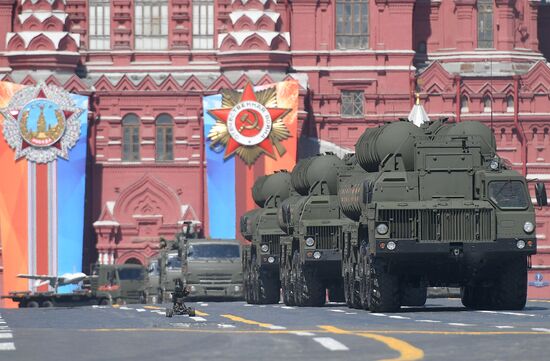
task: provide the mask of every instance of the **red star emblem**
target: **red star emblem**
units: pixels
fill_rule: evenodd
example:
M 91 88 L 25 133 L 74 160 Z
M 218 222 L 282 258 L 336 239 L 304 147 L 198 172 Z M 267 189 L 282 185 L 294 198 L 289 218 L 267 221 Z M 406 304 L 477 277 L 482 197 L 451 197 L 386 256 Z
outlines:
M 275 158 L 273 144 L 268 134 L 266 134 L 266 129 L 271 129 L 271 124 L 265 124 L 270 122 L 274 122 L 288 113 L 289 109 L 264 107 L 263 104 L 258 103 L 252 86 L 249 82 L 245 87 L 239 102 L 235 107 L 231 108 L 214 109 L 208 111 L 211 115 L 220 121 L 233 128 L 233 135 L 229 131 L 230 135 L 226 148 L 224 158 L 230 157 L 240 146 L 259 146 L 265 153 Z M 245 107 L 240 111 L 238 107 L 245 102 L 249 102 L 245 104 L 256 103 L 260 105 L 260 110 L 250 107 Z M 250 143 L 244 142 L 240 142 L 233 136 L 238 136 L 238 138 L 251 141 Z M 265 138 L 258 143 L 254 143 L 254 140 Z M 266 110 L 269 115 L 269 118 L 265 116 Z

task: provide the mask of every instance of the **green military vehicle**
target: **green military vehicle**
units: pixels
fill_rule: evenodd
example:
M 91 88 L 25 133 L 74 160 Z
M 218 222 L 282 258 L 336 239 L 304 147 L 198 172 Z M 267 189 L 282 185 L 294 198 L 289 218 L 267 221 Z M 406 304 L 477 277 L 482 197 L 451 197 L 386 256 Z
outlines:
M 145 303 L 145 267 L 138 265 L 94 265 L 91 277 L 83 273 L 67 274 L 60 276 L 30 275 L 19 275 L 19 277 L 43 281 L 50 284 L 56 290 L 43 292 L 19 291 L 13 292 L 1 298 L 7 298 L 18 303 L 19 308 L 50 307 L 57 307 L 62 306 L 69 307 L 91 305 L 109 305 L 115 302 L 119 304 L 132 303 Z M 57 293 L 57 286 L 72 285 L 81 283 L 81 287 L 69 293 Z
M 231 299 L 243 299 L 243 278 L 241 262 L 241 252 L 239 240 L 215 239 L 186 239 L 182 251 L 182 271 L 181 275 L 189 293 L 187 299 L 203 299 L 208 298 Z
M 240 223 L 242 236 L 251 243 L 243 247 L 242 258 L 242 263 L 244 279 L 244 293 L 246 301 L 253 304 L 261 304 L 278 303 L 280 298 L 279 262 L 280 256 L 280 237 L 285 235 L 278 223 L 277 209 L 283 201 L 293 194 L 290 174 L 285 171 L 281 171 L 268 176 L 260 177 L 253 186 L 252 193 L 255 203 L 261 208 L 249 211 L 241 217 Z
M 298 162 L 291 174 L 292 184 L 297 193 L 283 201 L 278 209 L 278 217 L 281 228 L 288 236 L 281 237 L 280 276 L 281 280 L 283 299 L 286 305 L 319 306 L 325 304 L 327 288 L 330 301 L 339 302 L 344 301 L 344 293 L 341 272 L 341 250 L 343 227 L 351 227 L 354 223 L 340 212 L 337 193 L 338 187 L 338 174 L 347 171 L 350 167 L 347 163 L 331 153 L 303 159 Z
M 93 270 L 90 280 L 92 291 L 99 300 L 99 304 L 108 304 L 112 302 L 119 304 L 134 303 L 146 303 L 146 289 L 147 285 L 146 276 L 146 270 L 144 266 L 131 264 L 122 264 L 120 265 L 96 265 Z
M 339 190 L 342 211 L 358 224 L 358 237 L 344 233 L 343 268 L 349 304 L 376 312 L 395 311 L 402 305 L 422 306 L 426 299 L 426 286 L 448 286 L 461 287 L 463 304 L 470 308 L 522 309 L 526 303 L 528 256 L 536 253 L 535 216 L 525 178 L 497 155 L 495 137 L 489 128 L 478 122 L 465 122 L 454 124 L 439 120 L 419 128 L 406 121 L 390 123 L 380 127 L 367 129 L 356 144 L 356 159 L 365 172 L 354 174 Z

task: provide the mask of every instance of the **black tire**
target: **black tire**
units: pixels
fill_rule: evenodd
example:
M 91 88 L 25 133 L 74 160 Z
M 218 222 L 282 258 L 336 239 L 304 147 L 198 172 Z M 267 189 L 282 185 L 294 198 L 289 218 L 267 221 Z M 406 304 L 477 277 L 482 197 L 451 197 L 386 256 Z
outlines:
M 527 289 L 528 285 L 527 278 L 527 258 L 524 256 L 513 259 L 505 263 L 499 273 L 493 287 L 489 289 L 490 307 L 497 310 L 521 310 L 525 307 L 527 298 Z
M 29 308 L 37 308 L 39 307 L 39 303 L 36 301 L 29 301 L 28 303 L 27 301 L 26 307 Z
M 111 300 L 106 298 L 104 298 L 99 301 L 99 305 L 107 306 L 112 304 Z
M 292 275 L 291 262 L 286 261 L 284 268 L 282 270 L 282 279 L 281 284 L 283 301 L 285 305 L 290 306 L 295 306 L 294 285 L 292 281 Z
M 427 300 L 427 287 L 419 287 L 401 286 L 401 305 L 406 306 L 415 306 L 417 307 L 424 306 Z
M 349 304 L 350 302 L 349 307 L 356 309 L 362 309 L 362 302 L 360 296 L 360 284 L 357 280 L 357 277 L 355 276 L 356 272 L 357 271 L 353 270 L 349 277 Z
M 487 309 L 491 308 L 491 297 L 489 293 L 489 288 L 480 286 L 475 284 L 473 285 L 468 285 L 461 288 L 461 298 L 462 304 L 466 307 L 470 309 Z
M 258 270 L 258 289 L 259 293 L 258 294 L 259 297 L 258 302 L 260 304 L 275 304 L 279 303 L 280 297 L 280 289 L 278 277 L 274 277 L 274 275 Z
M 370 282 L 369 284 L 370 277 L 368 259 L 368 255 L 367 251 L 366 246 L 361 246 L 359 254 L 359 261 L 357 267 L 359 280 L 358 283 L 358 295 L 357 308 L 361 308 L 369 311 L 369 304 L 370 300 L 369 296 Z
M 323 306 L 326 301 L 326 289 L 324 286 L 315 269 L 309 267 L 305 267 L 300 261 L 298 251 L 295 251 L 293 257 L 293 264 L 297 264 L 296 271 L 296 282 L 294 286 L 300 300 L 299 306 L 318 307 Z
M 328 298 L 330 302 L 343 302 L 345 301 L 344 290 L 344 285 L 342 280 L 339 280 L 341 281 L 337 283 L 328 289 Z
M 50 300 L 46 300 L 41 303 L 41 307 L 45 308 L 49 308 L 54 307 L 54 305 L 52 301 Z
M 368 256 L 368 266 L 369 274 L 368 287 L 368 301 L 370 312 L 395 312 L 399 310 L 400 305 L 399 278 L 398 277 L 387 272 L 384 262 L 371 256 Z

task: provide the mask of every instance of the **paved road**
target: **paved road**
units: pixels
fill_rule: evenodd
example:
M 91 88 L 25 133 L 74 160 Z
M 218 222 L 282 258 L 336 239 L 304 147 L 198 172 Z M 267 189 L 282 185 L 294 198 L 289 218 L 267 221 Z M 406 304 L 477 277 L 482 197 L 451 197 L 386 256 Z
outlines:
M 198 311 L 196 317 L 178 316 L 166 319 L 163 309 L 154 306 L 134 305 L 118 307 L 107 306 L 58 309 L 0 309 L 0 360 L 12 361 L 95 360 L 358 360 L 548 360 L 550 356 L 550 301 L 529 301 L 526 310 L 515 312 L 470 311 L 463 308 L 459 300 L 431 299 L 424 308 L 406 308 L 395 314 L 370 313 L 365 311 L 348 309 L 341 304 L 330 304 L 321 308 L 300 308 L 281 305 L 250 306 L 243 302 L 205 303 L 191 303 Z

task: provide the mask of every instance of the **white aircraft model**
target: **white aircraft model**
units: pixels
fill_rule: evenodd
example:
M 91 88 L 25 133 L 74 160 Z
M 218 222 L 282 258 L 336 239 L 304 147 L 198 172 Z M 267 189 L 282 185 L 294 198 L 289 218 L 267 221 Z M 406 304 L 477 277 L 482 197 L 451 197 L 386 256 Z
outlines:
M 60 276 L 44 275 L 38 275 L 20 274 L 16 277 L 28 279 L 37 280 L 42 281 L 35 285 L 37 287 L 48 284 L 52 286 L 55 290 L 57 292 L 58 287 L 61 286 L 73 284 L 77 284 L 82 281 L 90 277 L 81 272 L 75 273 L 66 273 Z

